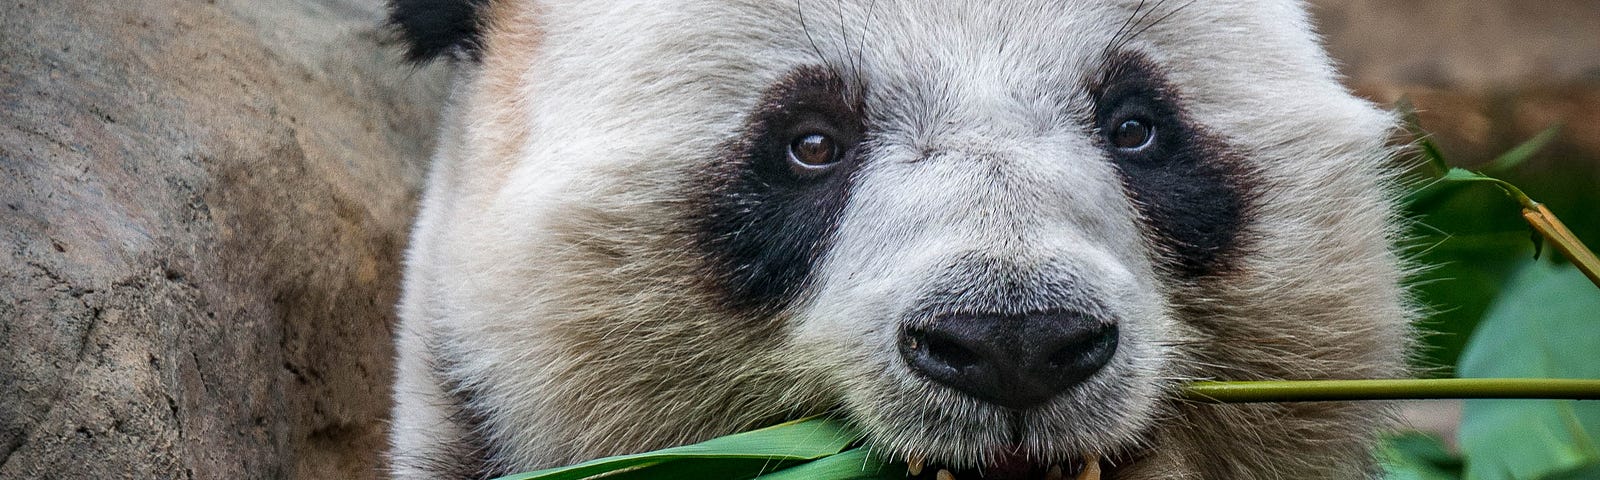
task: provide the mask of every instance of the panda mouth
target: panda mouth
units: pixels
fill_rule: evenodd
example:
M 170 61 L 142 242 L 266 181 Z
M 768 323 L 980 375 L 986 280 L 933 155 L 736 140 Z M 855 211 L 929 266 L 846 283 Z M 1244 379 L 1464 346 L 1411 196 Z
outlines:
M 907 461 L 907 478 L 919 480 L 1102 480 L 1111 478 L 1110 473 L 1116 463 L 1095 454 L 1085 454 L 1081 458 L 1066 462 L 1046 465 L 1035 462 L 1023 454 L 1013 453 L 1003 453 L 983 467 L 978 468 L 958 469 L 926 462 L 921 457 L 911 456 Z

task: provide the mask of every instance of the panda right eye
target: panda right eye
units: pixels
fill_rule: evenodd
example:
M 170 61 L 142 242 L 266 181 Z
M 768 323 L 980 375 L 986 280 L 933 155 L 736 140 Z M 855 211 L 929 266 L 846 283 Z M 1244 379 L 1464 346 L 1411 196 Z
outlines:
M 837 178 L 857 162 L 865 130 L 859 104 L 846 94 L 844 84 L 832 70 L 817 67 L 801 69 L 777 84 L 765 94 L 746 131 L 755 134 L 745 139 L 751 171 L 763 177 L 765 186 L 788 191 L 802 191 L 837 184 Z
M 1131 152 L 1143 150 L 1154 143 L 1156 131 L 1151 122 L 1137 118 L 1132 118 L 1119 123 L 1110 134 L 1111 143 L 1118 149 Z

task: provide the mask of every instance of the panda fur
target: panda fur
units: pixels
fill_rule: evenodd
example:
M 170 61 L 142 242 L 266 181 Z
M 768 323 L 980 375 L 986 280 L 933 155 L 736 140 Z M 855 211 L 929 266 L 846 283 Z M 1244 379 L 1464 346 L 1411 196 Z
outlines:
M 915 459 L 964 479 L 1037 476 L 1051 465 L 1079 471 L 1090 454 L 1112 479 L 1343 479 L 1375 476 L 1371 447 L 1389 412 L 1376 403 L 1209 405 L 1177 400 L 1176 386 L 1196 379 L 1342 379 L 1404 377 L 1411 311 L 1401 284 L 1405 269 L 1393 250 L 1392 116 L 1342 88 L 1300 1 L 845 0 L 813 3 L 746 0 L 555 1 L 534 0 L 393 0 L 392 19 L 417 61 L 450 56 L 459 71 L 407 256 L 390 460 L 396 478 L 482 478 L 688 443 L 795 418 L 832 414 L 859 426 L 871 451 L 887 461 Z M 1034 329 L 1098 325 L 1113 350 L 1051 397 L 969 385 L 994 379 L 962 377 L 960 387 L 916 364 L 924 329 L 961 328 L 1000 324 L 991 334 L 1027 344 Z

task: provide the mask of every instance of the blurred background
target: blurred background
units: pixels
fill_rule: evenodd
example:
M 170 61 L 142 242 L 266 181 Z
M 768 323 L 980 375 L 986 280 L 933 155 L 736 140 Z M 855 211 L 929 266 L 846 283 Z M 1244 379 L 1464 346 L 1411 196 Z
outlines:
M 1415 106 L 1417 124 L 1426 131 L 1451 166 L 1479 170 L 1517 185 L 1532 198 L 1548 205 L 1587 245 L 1600 245 L 1600 15 L 1600 1 L 1315 0 L 1309 3 L 1330 50 L 1355 92 L 1393 108 L 1403 100 Z M 1514 202 L 1492 187 L 1449 188 L 1428 199 L 1410 203 L 1408 214 L 1418 221 L 1406 243 L 1408 252 L 1429 268 L 1415 279 L 1414 292 L 1430 313 L 1421 324 L 1426 334 L 1419 364 L 1424 376 L 1600 377 L 1600 291 L 1571 269 L 1559 270 L 1560 256 L 1545 246 L 1542 264 L 1534 260 L 1535 246 Z M 1600 478 L 1600 452 L 1594 445 L 1600 430 L 1600 414 L 1593 402 L 1431 401 L 1410 403 L 1404 408 L 1407 423 L 1434 438 L 1399 438 L 1390 445 L 1396 460 L 1390 479 L 1523 478 Z M 1496 159 L 1543 133 L 1548 142 L 1516 166 L 1496 165 Z M 1412 181 L 1425 182 L 1434 172 L 1421 169 Z
M 0 0 L 0 265 L 0 478 L 358 478 L 378 476 L 387 416 L 398 267 L 449 73 L 442 65 L 405 66 L 381 29 L 381 0 Z M 1509 180 L 1548 206 L 1592 246 L 1600 240 L 1600 0 L 1312 0 L 1308 6 L 1354 91 L 1389 107 L 1407 98 L 1448 162 Z M 1600 294 L 1546 250 L 1540 261 L 1516 205 L 1491 187 L 1448 188 L 1408 205 L 1407 253 L 1429 269 L 1417 277 L 1417 299 L 1430 308 L 1421 370 L 1424 375 L 1600 376 Z M 1591 404 L 1423 402 L 1406 407 L 1410 424 L 1434 436 L 1401 436 L 1385 445 L 1392 480 L 1480 478 L 1600 479 L 1600 415 Z M 1501 166 L 1497 157 L 1554 126 L 1561 128 L 1526 161 Z M 1418 169 L 1409 184 L 1423 186 L 1435 172 Z

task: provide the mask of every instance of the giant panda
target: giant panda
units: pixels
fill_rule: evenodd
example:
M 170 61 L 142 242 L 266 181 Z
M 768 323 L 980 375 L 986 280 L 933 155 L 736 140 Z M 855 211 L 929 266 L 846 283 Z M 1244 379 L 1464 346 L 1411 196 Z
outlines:
M 855 426 L 873 453 L 923 478 L 1310 479 L 1372 478 L 1374 437 L 1390 416 L 1373 403 L 1210 405 L 1183 401 L 1178 386 L 1193 380 L 1344 379 L 1405 376 L 1411 308 L 1401 284 L 1407 268 L 1394 248 L 1393 116 L 1343 88 L 1300 0 L 840 0 L 817 2 L 748 0 L 393 0 L 392 21 L 415 61 L 445 58 L 458 72 L 406 258 L 389 463 L 396 478 L 482 478 L 688 443 L 805 416 L 832 415 Z

